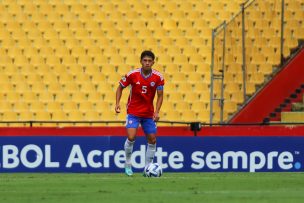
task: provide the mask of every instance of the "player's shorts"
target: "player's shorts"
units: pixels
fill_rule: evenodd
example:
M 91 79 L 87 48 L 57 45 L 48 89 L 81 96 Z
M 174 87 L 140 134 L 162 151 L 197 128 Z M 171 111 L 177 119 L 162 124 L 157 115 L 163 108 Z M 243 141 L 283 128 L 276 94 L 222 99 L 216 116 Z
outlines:
M 126 124 L 126 128 L 138 128 L 138 127 L 140 123 L 142 127 L 145 134 L 156 134 L 157 130 L 157 128 L 156 124 L 152 118 L 145 118 L 139 117 L 129 114 L 127 115 Z

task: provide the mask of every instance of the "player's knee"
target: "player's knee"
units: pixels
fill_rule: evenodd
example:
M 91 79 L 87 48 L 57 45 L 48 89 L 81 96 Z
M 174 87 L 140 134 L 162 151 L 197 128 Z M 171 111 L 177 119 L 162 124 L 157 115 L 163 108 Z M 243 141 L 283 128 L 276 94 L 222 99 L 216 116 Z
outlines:
M 135 141 L 136 137 L 135 135 L 128 135 L 128 140 L 132 142 Z
M 156 137 L 154 136 L 149 136 L 148 139 L 148 143 L 151 144 L 156 144 Z

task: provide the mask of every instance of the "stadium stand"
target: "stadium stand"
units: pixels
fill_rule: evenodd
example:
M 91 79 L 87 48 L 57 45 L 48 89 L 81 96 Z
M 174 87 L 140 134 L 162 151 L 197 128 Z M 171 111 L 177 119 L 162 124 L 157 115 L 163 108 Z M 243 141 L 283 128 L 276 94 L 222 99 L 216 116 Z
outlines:
M 154 2 L 130 0 L 124 1 L 112 1 L 108 0 L 98 1 L 89 0 L 81 1 L 55 1 L 37 0 L 19 1 L 0 1 L 0 66 L 1 76 L 0 112 L 2 120 L 24 121 L 28 120 L 63 121 L 84 120 L 88 121 L 99 120 L 124 120 L 123 116 L 114 114 L 115 91 L 118 81 L 122 75 L 139 66 L 138 56 L 143 49 L 152 49 L 158 57 L 155 67 L 164 73 L 167 83 L 162 120 L 195 121 L 193 120 L 208 121 L 208 114 L 210 98 L 209 91 L 211 54 L 211 30 L 224 20 L 228 20 L 240 10 L 239 5 L 243 0 L 223 1 L 201 1 L 191 0 L 164 1 L 158 0 Z M 253 50 L 256 58 L 256 70 L 248 73 L 250 84 L 248 93 L 255 93 L 255 85 L 261 85 L 264 81 L 264 77 L 272 72 L 272 66 L 258 70 L 262 63 L 277 64 L 279 59 L 272 54 L 278 45 L 277 38 L 276 21 L 271 22 L 273 15 L 268 16 L 262 16 L 257 12 L 249 10 L 247 14 L 253 19 L 250 26 L 259 27 L 262 18 L 272 25 L 267 31 L 252 31 L 251 42 L 257 45 L 257 50 Z M 283 53 L 289 55 L 291 49 L 297 46 L 297 40 L 303 37 L 303 12 L 303 1 L 299 0 L 286 1 L 288 5 L 286 23 L 291 25 L 292 39 L 286 38 L 287 49 Z M 240 62 L 240 57 L 231 55 L 230 63 L 225 67 L 232 73 L 227 77 L 225 86 L 231 99 L 224 114 L 225 119 L 231 114 L 237 110 L 237 105 L 244 101 L 237 90 L 241 88 L 240 72 L 235 68 L 235 60 Z M 260 5 L 254 5 L 260 9 L 267 9 L 268 3 L 264 1 L 258 1 Z M 239 86 L 229 84 L 230 80 L 238 81 Z M 46 123 L 41 125 L 55 125 Z

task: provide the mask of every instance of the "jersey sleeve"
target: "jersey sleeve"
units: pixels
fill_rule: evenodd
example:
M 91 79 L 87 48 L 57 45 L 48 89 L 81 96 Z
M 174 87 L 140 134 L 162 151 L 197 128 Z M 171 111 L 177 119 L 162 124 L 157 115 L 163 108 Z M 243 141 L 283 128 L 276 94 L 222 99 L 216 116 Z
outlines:
M 122 87 L 124 88 L 128 86 L 131 82 L 131 75 L 126 74 L 128 75 L 123 76 L 119 82 Z
M 157 90 L 163 90 L 165 82 L 163 76 L 160 76 L 160 78 L 157 86 Z

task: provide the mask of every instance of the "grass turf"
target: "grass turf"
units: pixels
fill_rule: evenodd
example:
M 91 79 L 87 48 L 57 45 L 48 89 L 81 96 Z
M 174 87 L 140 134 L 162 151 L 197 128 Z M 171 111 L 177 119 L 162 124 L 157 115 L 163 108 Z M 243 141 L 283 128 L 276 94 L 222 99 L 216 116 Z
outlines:
M 304 173 L 165 173 L 163 177 L 159 178 L 144 178 L 138 173 L 131 177 L 127 177 L 123 174 L 25 174 L 22 173 L 18 174 L 0 174 L 0 202 L 11 203 L 15 203 L 20 202 L 25 203 L 29 202 L 60 203 L 90 203 L 99 202 L 121 203 L 148 202 L 162 203 L 198 202 L 213 203 L 217 202 L 224 203 L 242 203 L 246 202 L 250 203 L 287 202 L 303 202 L 304 196 Z

